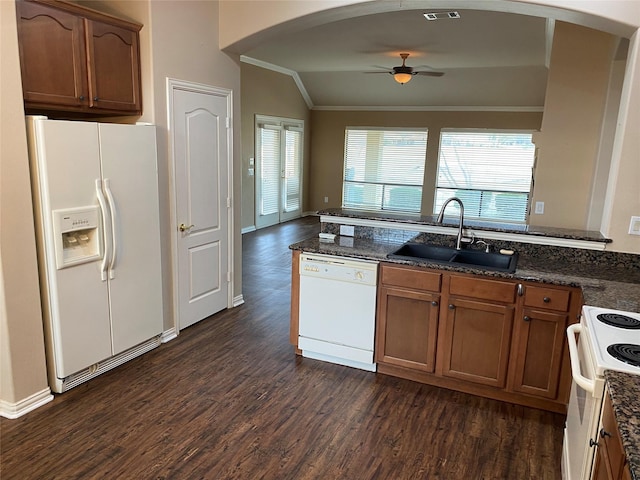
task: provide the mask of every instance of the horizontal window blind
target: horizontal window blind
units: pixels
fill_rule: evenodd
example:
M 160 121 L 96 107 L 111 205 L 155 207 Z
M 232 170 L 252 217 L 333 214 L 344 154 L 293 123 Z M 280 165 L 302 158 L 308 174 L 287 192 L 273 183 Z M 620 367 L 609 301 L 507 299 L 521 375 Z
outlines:
M 343 207 L 371 210 L 384 210 L 415 213 L 420 213 L 426 154 L 427 130 L 362 129 L 348 128 L 346 132 L 343 192 Z
M 438 213 L 446 199 L 455 196 L 462 200 L 465 210 L 465 217 L 512 222 L 525 222 L 529 211 L 529 200 L 535 156 L 535 146 L 532 142 L 532 133 L 493 131 L 455 131 L 442 130 L 441 135 L 434 213 Z M 457 214 L 457 204 L 447 208 L 447 214 Z
M 280 142 L 281 128 L 268 125 L 260 125 L 259 132 L 258 146 L 260 158 L 260 174 L 261 190 L 262 194 L 260 200 L 260 215 L 267 215 L 277 213 L 279 204 L 278 199 L 280 176 Z
M 300 183 L 301 177 L 302 147 L 302 129 L 287 126 L 285 129 L 285 151 L 284 200 L 284 211 L 289 212 L 297 210 L 301 208 L 301 187 Z

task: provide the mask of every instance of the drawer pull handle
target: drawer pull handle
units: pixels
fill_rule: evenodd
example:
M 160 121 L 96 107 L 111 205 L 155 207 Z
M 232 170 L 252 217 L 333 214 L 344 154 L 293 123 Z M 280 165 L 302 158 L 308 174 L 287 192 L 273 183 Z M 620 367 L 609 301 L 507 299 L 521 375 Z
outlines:
M 605 428 L 601 428 L 600 431 L 600 437 L 603 438 L 607 437 L 611 437 L 611 433 L 608 432 L 603 429 Z
M 523 319 L 524 321 L 528 322 L 532 319 L 528 316 L 524 316 Z
M 522 284 L 518 284 L 517 287 L 517 295 L 519 296 L 523 296 L 524 294 L 524 288 Z
M 448 307 L 450 310 L 454 310 L 455 309 L 455 305 L 451 304 L 450 303 Z
M 433 301 L 432 300 L 431 305 L 435 307 L 438 306 L 438 302 L 437 301 Z
M 598 442 L 594 441 L 593 439 L 589 439 L 589 443 L 590 447 L 599 446 Z
M 543 300 L 544 303 L 550 303 L 551 299 L 548 297 L 544 297 Z

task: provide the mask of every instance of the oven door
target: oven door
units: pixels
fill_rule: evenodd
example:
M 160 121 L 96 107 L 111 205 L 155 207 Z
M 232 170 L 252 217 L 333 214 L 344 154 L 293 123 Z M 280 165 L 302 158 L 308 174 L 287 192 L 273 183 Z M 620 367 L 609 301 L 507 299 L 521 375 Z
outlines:
M 564 434 L 562 466 L 563 480 L 586 480 L 590 479 L 595 450 L 591 440 L 596 438 L 605 383 L 603 378 L 598 378 L 595 373 L 594 359 L 588 329 L 581 323 L 569 326 L 567 333 L 573 378 Z M 579 339 L 576 342 L 576 333 Z

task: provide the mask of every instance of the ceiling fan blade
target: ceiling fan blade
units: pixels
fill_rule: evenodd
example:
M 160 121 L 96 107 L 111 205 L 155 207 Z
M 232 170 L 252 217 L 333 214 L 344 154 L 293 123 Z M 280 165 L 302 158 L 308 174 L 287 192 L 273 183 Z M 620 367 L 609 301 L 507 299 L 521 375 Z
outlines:
M 432 71 L 417 71 L 419 72 L 414 72 L 413 71 L 414 75 L 419 75 L 436 77 L 440 77 L 444 75 L 444 72 Z
M 377 74 L 381 73 L 388 74 L 392 74 L 395 72 L 391 71 L 367 71 L 362 73 L 371 74 Z

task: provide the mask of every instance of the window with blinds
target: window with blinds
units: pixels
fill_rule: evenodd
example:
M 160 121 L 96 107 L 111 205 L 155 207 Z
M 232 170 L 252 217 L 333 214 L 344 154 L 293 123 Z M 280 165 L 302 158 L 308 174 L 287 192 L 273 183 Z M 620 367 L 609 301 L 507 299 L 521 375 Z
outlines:
M 433 213 L 437 214 L 446 200 L 454 196 L 460 198 L 464 205 L 465 217 L 519 223 L 526 222 L 528 216 L 530 195 L 535 157 L 535 146 L 530 132 L 447 130 L 443 129 L 441 133 L 434 208 Z M 449 204 L 446 215 L 457 215 L 457 204 Z
M 420 213 L 426 156 L 427 130 L 365 129 L 347 128 L 345 139 L 345 152 L 342 208 L 352 208 L 378 211 L 383 210 L 399 212 Z

